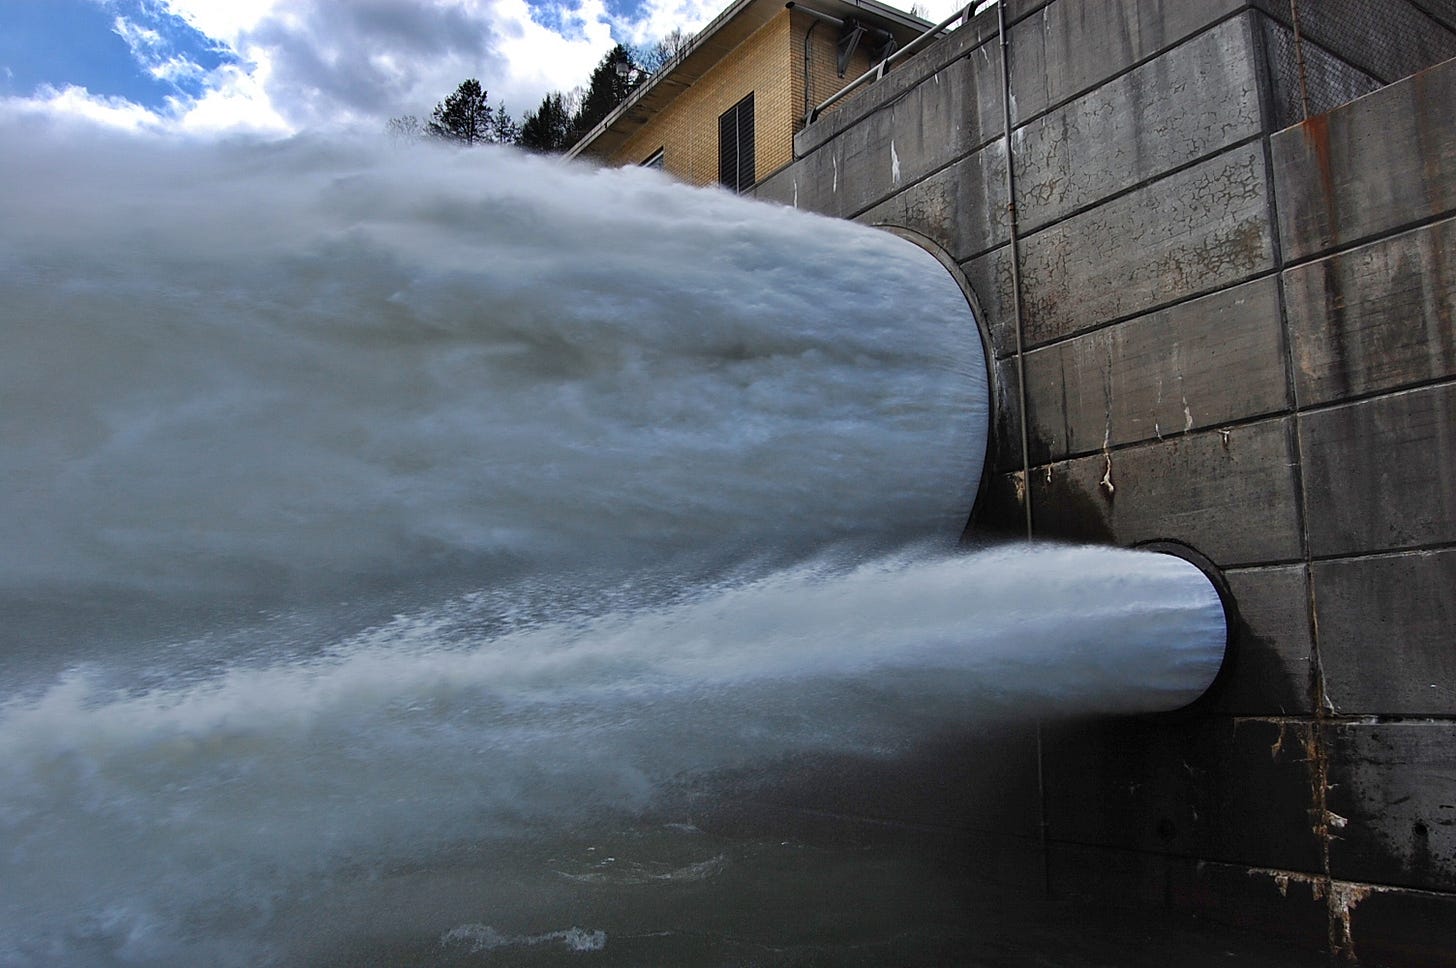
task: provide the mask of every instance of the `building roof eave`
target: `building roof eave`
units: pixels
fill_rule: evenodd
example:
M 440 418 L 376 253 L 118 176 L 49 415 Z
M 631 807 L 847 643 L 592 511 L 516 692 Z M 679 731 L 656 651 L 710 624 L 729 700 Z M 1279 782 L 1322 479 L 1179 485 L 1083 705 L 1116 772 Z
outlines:
M 682 50 L 660 70 L 632 91 L 625 100 L 566 151 L 566 158 L 575 158 L 584 154 L 606 157 L 614 152 L 683 90 L 692 85 L 741 43 L 785 9 L 784 0 L 736 0 L 695 35 Z M 876 0 L 812 0 L 812 5 L 840 17 L 866 15 L 898 33 L 916 35 L 934 25 Z

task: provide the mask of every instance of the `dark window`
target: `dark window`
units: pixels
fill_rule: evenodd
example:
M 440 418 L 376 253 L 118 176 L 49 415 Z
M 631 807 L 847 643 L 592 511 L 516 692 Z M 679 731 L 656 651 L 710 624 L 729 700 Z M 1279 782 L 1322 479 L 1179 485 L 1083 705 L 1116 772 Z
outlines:
M 665 164 L 664 155 L 664 149 L 660 147 L 650 156 L 641 163 L 641 167 L 663 169 Z
M 751 93 L 719 118 L 720 183 L 740 193 L 754 185 L 755 178 L 754 135 L 754 97 Z

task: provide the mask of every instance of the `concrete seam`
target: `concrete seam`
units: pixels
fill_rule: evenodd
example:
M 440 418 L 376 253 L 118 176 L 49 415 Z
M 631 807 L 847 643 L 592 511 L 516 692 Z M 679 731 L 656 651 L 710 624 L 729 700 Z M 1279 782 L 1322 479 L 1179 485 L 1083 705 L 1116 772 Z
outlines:
M 1287 409 L 1263 412 L 1184 431 L 1169 430 L 1163 433 L 1161 438 L 1154 436 L 1116 443 L 1108 443 L 1089 449 L 1073 452 L 1031 465 L 1031 469 L 1038 469 L 1107 454 L 1115 454 L 1146 446 L 1156 446 L 1166 442 L 1255 425 L 1288 418 L 1291 414 Z
M 1370 714 L 1333 715 L 1327 720 L 1331 725 L 1356 726 L 1397 725 L 1404 726 L 1456 726 L 1456 717 Z M 1307 725 L 1318 721 L 1311 715 L 1240 714 L 1230 718 L 1237 724 L 1249 722 L 1277 725 Z
M 1331 853 L 1333 838 L 1329 805 L 1329 751 L 1324 742 L 1324 724 L 1333 710 L 1328 697 L 1320 639 L 1317 591 L 1312 573 L 1309 496 L 1304 477 L 1303 435 L 1285 279 L 1285 268 L 1274 165 L 1272 132 L 1266 129 L 1261 137 L 1267 187 L 1267 205 L 1273 261 L 1277 270 L 1276 291 L 1286 388 L 1286 403 L 1293 408 L 1288 427 L 1293 458 L 1292 479 L 1294 490 L 1306 609 L 1310 637 L 1309 688 L 1314 719 L 1304 727 L 1311 796 L 1310 815 L 1320 854 L 1323 893 L 1326 900 L 1327 938 L 1331 955 L 1353 957 L 1348 904 L 1341 910 L 1332 876 Z M 1265 42 L 1265 32 L 1256 30 L 1254 43 L 1261 45 Z
M 1420 544 L 1377 550 L 1324 555 L 1312 557 L 1312 563 L 1324 563 L 1398 557 L 1415 554 L 1444 552 L 1456 549 L 1456 542 L 1446 541 Z
M 1422 391 L 1456 384 L 1456 375 L 1448 374 L 1349 395 L 1336 400 L 1325 401 L 1307 406 L 1296 408 L 1296 412 L 1306 415 L 1333 411 L 1388 397 L 1396 397 Z
M 1056 226 L 1070 219 L 1140 190 L 1222 154 L 1244 147 L 1267 136 L 1265 132 L 1260 132 L 1164 170 L 1132 185 L 1108 194 L 1031 229 L 1025 235 L 1029 237 Z M 1247 8 L 1241 8 L 1184 37 L 1175 40 L 1151 55 L 1135 62 L 1130 66 L 1012 126 L 1012 131 L 1020 130 L 1152 62 L 1162 56 L 1237 17 Z M 842 217 L 855 219 L 892 198 L 905 192 L 975 154 L 979 153 L 1007 135 L 1003 132 L 993 135 L 912 181 L 907 182 Z M 859 123 L 878 111 L 891 107 L 960 57 L 950 60 L 920 82 L 862 116 Z M 1004 241 L 958 258 L 962 263 L 978 258 L 1008 244 Z M 808 157 L 831 144 L 841 136 L 842 132 L 829 138 L 795 161 Z
M 1372 244 L 1387 240 L 1444 222 L 1456 219 L 1456 210 L 1446 210 L 1432 215 L 1428 215 L 1338 244 L 1288 262 L 1282 267 L 1282 271 L 1292 271 L 1331 258 L 1346 254 Z
M 1397 548 L 1313 556 L 1310 563 L 1333 563 L 1349 561 L 1363 561 L 1423 554 L 1440 553 L 1456 550 L 1456 541 L 1446 541 L 1407 546 Z M 1225 572 L 1248 571 L 1274 567 L 1283 567 L 1304 563 L 1302 559 L 1285 559 L 1235 565 L 1224 568 Z
M 1331 879 L 1337 894 L 1354 893 L 1403 893 L 1439 899 L 1448 899 L 1456 896 L 1456 892 L 1447 892 L 1379 882 L 1365 882 L 1340 879 Z M 1316 878 L 1305 872 L 1263 867 L 1249 867 L 1248 872 L 1252 874 L 1259 874 L 1275 878 L 1287 878 L 1292 882 L 1308 883 L 1315 887 L 1322 886 L 1323 877 Z M 1354 900 L 1350 907 L 1359 901 Z
M 1182 431 L 1177 430 L 1165 431 L 1161 437 L 1152 436 L 1063 453 L 1031 465 L 1033 470 L 1109 452 L 1114 453 L 1152 444 L 1223 430 L 1249 426 L 1274 419 L 1280 419 L 1296 415 L 1304 416 L 1321 414 L 1432 389 L 1456 386 L 1456 375 L 1447 375 L 1387 388 L 1298 408 L 1263 411 Z M 1034 354 L 1107 327 L 1099 327 L 1050 344 L 1044 344 L 1027 351 Z M 1411 550 L 1447 546 L 1442 541 L 1426 545 L 1411 545 Z M 1310 559 L 1316 561 L 1345 556 L 1314 555 Z M 1010 360 L 1015 354 L 995 357 L 998 363 Z M 995 469 L 1003 472 L 1013 469 L 1003 465 Z
M 1038 225 L 1024 234 L 1029 237 L 1056 227 L 1081 215 L 1128 196 L 1225 154 L 1231 153 L 1255 143 L 1266 137 L 1263 133 L 1257 132 L 1238 141 L 1230 143 L 1200 156 L 1177 164 L 1137 183 L 1102 196 L 1094 202 L 1069 211 L 1063 215 Z
M 1219 18 L 1203 24 L 1184 36 L 1173 38 L 1158 49 L 1140 59 L 1131 62 L 1119 71 L 1101 78 L 1088 86 L 1076 90 L 1059 101 L 1051 102 L 1042 110 L 1017 122 L 1016 127 L 1021 128 L 1054 112 L 1078 99 L 1131 73 L 1194 39 L 1201 34 L 1212 30 L 1252 9 L 1252 4 L 1245 4 Z M 1028 19 L 1033 13 L 1021 19 Z
M 1092 202 L 1073 209 L 1026 232 L 1024 237 L 1031 237 L 1059 226 L 1077 217 L 1142 190 L 1220 156 L 1233 152 L 1257 142 L 1266 135 L 1256 133 L 1236 142 L 1230 143 L 1190 160 L 1182 162 L 1134 184 L 1104 195 Z M 906 190 L 985 149 L 998 139 L 994 138 L 984 144 L 972 149 L 931 173 L 876 201 L 854 216 L 869 210 Z M 963 265 L 1006 247 L 1007 241 L 1002 241 L 957 257 Z
M 912 180 L 907 180 L 886 194 L 842 217 L 852 220 L 859 218 L 875 208 L 923 183 L 976 154 L 990 147 L 996 142 L 1004 138 L 1004 134 L 998 132 L 983 142 L 952 158 L 943 164 L 928 171 L 923 175 Z M 1000 248 L 1007 243 L 1002 242 L 991 248 Z M 968 260 L 959 258 L 960 263 Z

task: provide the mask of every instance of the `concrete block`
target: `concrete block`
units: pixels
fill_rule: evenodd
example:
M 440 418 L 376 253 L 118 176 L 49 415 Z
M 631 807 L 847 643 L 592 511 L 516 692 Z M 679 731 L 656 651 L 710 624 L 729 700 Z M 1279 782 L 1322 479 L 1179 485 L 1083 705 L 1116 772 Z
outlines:
M 1351 884 L 1345 891 L 1352 900 L 1347 910 L 1353 961 L 1361 965 L 1432 966 L 1451 965 L 1456 951 L 1456 896 Z
M 973 546 L 1025 539 L 1025 525 L 1024 488 L 1020 472 L 988 474 L 977 497 L 963 542 Z
M 846 217 L 852 213 L 849 207 L 852 200 L 839 194 L 839 174 L 841 162 L 841 151 L 837 141 L 807 156 L 776 172 L 756 185 L 752 193 L 760 200 L 776 202 L 804 210 L 835 217 Z
M 1456 723 L 1446 722 L 1331 724 L 1324 727 L 1329 758 L 1327 806 L 1332 815 L 1330 866 L 1332 876 L 1342 880 L 1442 891 L 1456 890 Z
M 753 197 L 762 201 L 796 207 L 797 181 L 807 178 L 807 167 L 799 163 L 791 163 L 757 182 L 749 192 Z
M 1294 268 L 1285 274 L 1287 306 L 1296 367 L 1297 399 L 1305 406 L 1412 385 L 1456 374 L 1456 218 L 1430 225 Z
M 982 306 L 993 352 L 996 356 L 1008 356 L 1016 351 L 1016 339 L 1012 276 L 1009 245 L 1003 245 L 959 264 Z
M 1004 140 L 995 140 L 969 156 L 894 195 L 865 212 L 859 219 L 872 224 L 893 224 L 913 229 L 935 239 L 960 263 L 1009 239 Z
M 1199 550 L 1222 567 L 1288 562 L 1300 555 L 1292 441 L 1287 417 L 1188 435 L 1164 442 L 1142 445 L 1033 468 L 1029 485 L 1037 535 L 1066 540 L 1131 544 L 1158 539 L 1179 540 Z
M 1162 909 L 1152 916 L 1171 919 L 1194 916 L 1206 937 L 1190 946 L 1158 952 L 1129 938 L 1110 964 L 1185 966 L 1191 951 L 1206 951 L 1232 965 L 1277 965 L 1281 968 L 1329 968 L 1329 961 L 1322 956 L 1327 946 L 1327 905 L 1311 880 L 1292 880 L 1246 867 L 1160 854 L 1139 853 L 1081 845 L 1053 844 L 1049 850 L 1049 872 L 1053 896 L 1086 901 L 1100 909 L 1130 907 Z M 1130 932 L 1128 920 L 1120 916 L 1104 920 Z M 1228 930 L 1257 933 L 1257 940 L 1232 933 Z M 1139 953 L 1133 961 L 1127 960 L 1134 949 Z
M 1155 439 L 1289 409 L 1276 278 L 1265 278 L 1029 352 L 1026 357 L 1032 460 L 1038 464 L 1097 451 L 1104 447 Z
M 1215 685 L 1204 700 L 1210 712 L 1243 716 L 1284 716 L 1314 713 L 1311 685 L 1312 638 L 1303 565 L 1228 570 L 1223 573 L 1236 604 L 1238 620 L 1230 650 Z
M 1385 234 L 1456 210 L 1456 111 L 1456 63 L 1444 63 L 1276 135 L 1271 139 L 1284 259 L 1294 261 L 1317 255 L 1335 247 Z
M 1244 0 L 1161 0 L 1155 4 L 1139 0 L 1061 0 L 1014 24 L 1011 34 L 1012 85 L 1015 96 L 1014 124 L 1021 124 L 1048 109 L 1094 87 L 1187 38 L 1245 6 Z
M 1016 168 L 1017 203 L 1022 229 L 1026 232 L 1260 133 L 1262 123 L 1251 18 L 1228 20 L 1015 131 L 1013 149 Z
M 1341 715 L 1451 716 L 1456 713 L 1456 594 L 1456 549 L 1317 562 L 1313 567 L 1322 661 L 1328 698 Z
M 1263 154 L 1257 143 L 1230 150 L 1026 237 L 1022 244 L 1023 299 L 1027 348 L 1082 332 L 1118 318 L 1140 314 L 1180 300 L 1236 284 L 1273 267 Z M 993 339 L 998 347 L 1014 345 L 1009 253 L 1004 246 L 967 263 L 964 267 L 991 317 L 1003 328 Z
M 1015 358 L 995 358 L 992 363 L 994 376 L 992 390 L 993 397 L 992 416 L 986 466 L 996 471 L 1016 471 L 1022 469 L 1019 380 Z
M 813 211 L 840 217 L 851 217 L 985 144 L 1000 128 L 1001 113 L 999 87 L 978 75 L 995 73 L 978 58 L 962 58 L 909 90 L 901 97 L 834 137 L 773 177 L 759 197 L 770 198 Z
M 1456 384 L 1445 384 L 1388 395 L 1305 415 L 1301 423 L 1302 450 L 1307 497 L 1310 550 L 1315 557 L 1355 554 L 1419 547 L 1456 540 Z
M 1172 854 L 1245 865 L 1307 871 L 1320 870 L 1321 849 L 1310 823 L 1311 778 L 1304 745 L 1281 733 L 1281 725 L 1265 721 L 1200 718 L 1138 717 L 1045 728 L 1044 755 L 1049 836 L 1053 841 L 1091 844 L 1150 853 Z
M 1050 892 L 1053 897 L 1093 903 L 1108 903 L 1120 907 L 1159 907 L 1166 903 L 1170 865 L 1177 861 L 1165 854 L 1126 850 L 1093 845 L 1053 842 L 1048 845 L 1047 863 Z

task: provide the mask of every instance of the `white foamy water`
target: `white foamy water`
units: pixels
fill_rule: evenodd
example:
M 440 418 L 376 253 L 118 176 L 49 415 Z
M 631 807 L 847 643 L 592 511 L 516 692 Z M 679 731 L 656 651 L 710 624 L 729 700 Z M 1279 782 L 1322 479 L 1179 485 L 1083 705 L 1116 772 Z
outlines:
M 388 964 L 609 957 L 626 921 L 640 934 L 687 932 L 742 895 L 741 853 L 705 840 L 693 821 L 701 805 L 755 795 L 817 756 L 890 760 L 992 718 L 1175 708 L 1207 686 L 1223 653 L 1223 616 L 1208 581 L 1181 560 L 1105 550 L 1047 549 L 952 557 L 981 468 L 986 416 L 985 362 L 963 295 L 931 256 L 887 234 L 674 184 L 649 171 L 585 172 L 503 151 L 389 151 L 368 143 L 170 145 L 11 126 L 0 131 L 0 267 L 6 294 L 0 386 L 0 965 L 233 965 L 353 963 L 351 953 L 405 951 Z M 592 853 L 601 838 L 653 841 L 632 863 Z M 708 900 L 676 916 L 645 890 Z M 714 897 L 714 884 L 738 877 L 737 895 Z
M 338 643 L 325 657 L 270 667 L 240 669 L 182 688 L 115 694 L 74 675 L 36 699 L 13 701 L 0 710 L 0 823 L 7 849 L 0 867 L 0 953 L 19 964 L 46 963 L 42 953 L 81 944 L 120 962 L 247 964 L 291 955 L 276 925 L 288 911 L 410 866 L 479 864 L 482 878 L 507 875 L 515 846 L 548 844 L 579 830 L 630 829 L 634 818 L 685 809 L 682 797 L 735 771 L 753 770 L 754 785 L 770 782 L 776 765 L 829 754 L 890 758 L 982 720 L 1029 715 L 1169 710 L 1192 700 L 1212 681 L 1222 657 L 1223 612 L 1205 577 L 1179 558 L 1105 549 L 1045 548 L 948 557 L 917 552 L 854 566 L 821 563 L 698 594 L 674 605 L 525 628 L 487 640 L 477 637 L 469 598 L 443 603 Z M 335 927 L 341 939 L 368 926 L 345 919 Z
M 392 151 L 368 142 L 163 147 L 117 139 L 81 144 L 43 131 L 7 131 L 0 155 L 0 270 L 5 281 L 5 351 L 0 357 L 1 587 L 46 596 L 60 588 L 184 601 L 335 594 L 371 580 L 467 571 L 487 577 L 589 567 L 619 569 L 690 553 L 721 563 L 759 552 L 800 554 L 836 541 L 955 540 L 966 518 L 985 443 L 985 370 L 975 326 L 959 288 L 929 254 L 889 234 L 679 185 L 644 170 L 584 171 L 506 151 Z

